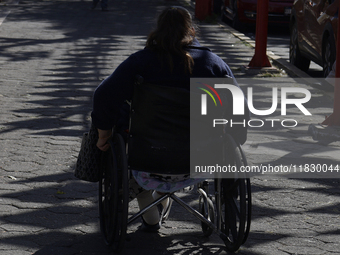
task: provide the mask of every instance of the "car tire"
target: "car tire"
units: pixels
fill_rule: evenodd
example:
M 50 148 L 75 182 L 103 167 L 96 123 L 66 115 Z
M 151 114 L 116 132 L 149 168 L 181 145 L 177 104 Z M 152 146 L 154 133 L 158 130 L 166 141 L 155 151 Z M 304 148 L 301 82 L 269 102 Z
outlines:
M 222 7 L 222 3 L 223 1 L 221 0 L 214 0 L 213 3 L 213 13 L 219 15 L 221 14 L 222 9 L 221 5 Z
M 228 19 L 225 9 L 224 2 L 221 4 L 221 15 L 220 17 L 222 22 L 224 22 L 230 24 L 230 19 Z
M 234 0 L 233 5 L 233 12 L 232 27 L 237 30 L 242 31 L 244 29 L 244 25 L 240 22 L 239 17 L 237 5 L 237 1 L 239 0 Z
M 292 64 L 300 69 L 305 72 L 307 72 L 309 68 L 310 64 L 310 60 L 301 55 L 301 54 L 298 43 L 298 35 L 297 26 L 295 21 L 291 27 L 290 36 L 290 42 L 289 59 Z
M 333 64 L 335 60 L 336 52 L 335 40 L 334 37 L 330 36 L 329 36 L 325 38 L 323 45 L 323 51 L 322 55 L 323 59 L 323 76 L 326 78 L 332 69 Z

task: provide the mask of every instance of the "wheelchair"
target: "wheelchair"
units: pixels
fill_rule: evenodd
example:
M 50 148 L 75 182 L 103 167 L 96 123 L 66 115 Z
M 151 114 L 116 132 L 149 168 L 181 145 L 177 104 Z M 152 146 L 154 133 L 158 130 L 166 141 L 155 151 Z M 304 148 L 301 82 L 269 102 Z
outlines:
M 187 92 L 180 91 L 176 88 L 157 86 L 149 84 L 137 84 L 132 98 L 130 120 L 130 129 L 126 138 L 124 133 L 118 131 L 114 132 L 109 142 L 111 149 L 103 156 L 102 169 L 99 184 L 99 202 L 100 228 L 106 243 L 116 252 L 121 251 L 127 238 L 127 227 L 152 207 L 157 205 L 168 198 L 176 202 L 200 221 L 203 234 L 206 238 L 214 232 L 222 239 L 227 250 L 233 252 L 238 250 L 246 241 L 250 230 L 251 218 L 251 187 L 249 178 L 237 178 L 229 179 L 217 178 L 208 180 L 202 179 L 195 185 L 199 198 L 198 208 L 193 208 L 176 195 L 176 191 L 166 193 L 137 213 L 129 217 L 128 211 L 129 205 L 129 182 L 132 170 L 149 172 L 166 175 L 173 172 L 176 166 L 175 175 L 188 171 L 188 156 L 185 151 L 180 151 L 183 147 L 181 143 L 188 143 L 187 137 L 183 136 L 183 127 L 188 123 L 182 121 L 189 116 L 183 113 L 186 106 L 177 103 L 180 102 L 187 102 Z M 224 138 L 225 150 L 228 155 L 228 162 L 238 168 L 247 165 L 246 157 L 240 145 L 236 143 L 232 136 L 227 134 Z M 163 124 L 155 123 L 154 116 L 166 116 Z M 169 128 L 159 128 L 162 127 L 169 127 L 169 123 L 176 123 Z M 171 159 L 174 155 L 177 155 L 175 160 Z M 180 139 L 173 140 L 179 135 Z M 170 130 L 171 134 L 164 134 Z M 163 137 L 170 138 L 164 141 Z M 168 110 L 169 106 L 174 109 Z M 165 146 L 164 142 L 170 144 Z M 170 148 L 175 148 L 173 152 Z M 158 127 L 149 127 L 154 125 Z

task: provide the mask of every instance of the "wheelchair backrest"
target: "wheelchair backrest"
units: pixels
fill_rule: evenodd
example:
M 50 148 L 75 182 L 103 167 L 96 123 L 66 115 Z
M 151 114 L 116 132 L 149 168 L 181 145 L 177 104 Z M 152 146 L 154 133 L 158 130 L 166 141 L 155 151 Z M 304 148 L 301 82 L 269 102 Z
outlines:
M 189 90 L 181 88 L 152 84 L 142 83 L 137 83 L 135 86 L 131 105 L 130 122 L 128 145 L 128 161 L 130 169 L 162 174 L 188 174 L 190 165 L 190 94 Z

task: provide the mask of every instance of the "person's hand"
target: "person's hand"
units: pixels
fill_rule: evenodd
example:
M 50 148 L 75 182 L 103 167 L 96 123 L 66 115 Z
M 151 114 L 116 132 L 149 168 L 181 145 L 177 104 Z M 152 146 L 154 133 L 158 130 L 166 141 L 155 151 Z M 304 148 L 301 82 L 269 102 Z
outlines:
M 108 140 L 111 138 L 112 132 L 111 130 L 102 130 L 98 129 L 99 138 L 98 139 L 97 144 L 96 144 L 98 148 L 102 151 L 107 151 L 110 147 Z
M 102 151 L 107 151 L 110 147 L 109 143 L 107 142 L 109 138 L 99 138 L 96 145 L 97 145 L 98 148 Z

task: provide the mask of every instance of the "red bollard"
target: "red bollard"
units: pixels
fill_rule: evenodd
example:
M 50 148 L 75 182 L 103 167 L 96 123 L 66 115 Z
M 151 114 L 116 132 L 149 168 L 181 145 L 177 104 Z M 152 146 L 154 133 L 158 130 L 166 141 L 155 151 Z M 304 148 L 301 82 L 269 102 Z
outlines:
M 209 16 L 211 16 L 212 12 L 212 1 L 214 0 L 196 0 L 195 9 L 195 16 L 197 19 L 202 21 L 203 20 Z
M 334 92 L 334 93 L 333 113 L 328 117 L 326 119 L 322 124 L 330 126 L 340 126 L 340 63 L 340 36 L 339 38 L 340 32 L 340 18 L 338 18 L 337 38 L 336 55 L 336 66 Z
M 267 45 L 268 22 L 268 12 L 269 0 L 258 0 L 257 7 L 256 28 L 255 49 L 255 53 L 249 65 L 250 68 L 254 68 L 271 67 L 271 65 L 268 58 L 266 53 Z

